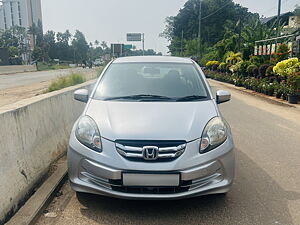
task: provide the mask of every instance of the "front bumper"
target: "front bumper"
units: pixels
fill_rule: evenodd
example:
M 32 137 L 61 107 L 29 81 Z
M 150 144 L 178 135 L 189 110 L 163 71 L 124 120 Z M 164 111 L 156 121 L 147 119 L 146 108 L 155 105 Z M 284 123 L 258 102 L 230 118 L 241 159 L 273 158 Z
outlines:
M 231 138 L 228 138 L 226 142 L 214 150 L 205 154 L 199 154 L 198 148 L 199 144 L 199 140 L 187 144 L 186 152 L 177 159 L 171 162 L 163 162 L 159 163 L 149 162 L 131 162 L 118 154 L 114 146 L 114 142 L 103 140 L 103 152 L 99 154 L 88 149 L 79 143 L 74 136 L 71 136 L 70 145 L 68 155 L 69 177 L 72 189 L 78 192 L 85 192 L 126 199 L 177 199 L 210 194 L 224 193 L 228 192 L 232 184 L 234 176 L 235 160 L 233 148 L 234 146 Z M 122 175 L 124 172 L 145 173 L 155 173 L 164 174 L 168 173 L 175 174 L 180 174 L 180 185 L 177 187 L 161 188 L 155 187 L 123 187 L 122 182 Z

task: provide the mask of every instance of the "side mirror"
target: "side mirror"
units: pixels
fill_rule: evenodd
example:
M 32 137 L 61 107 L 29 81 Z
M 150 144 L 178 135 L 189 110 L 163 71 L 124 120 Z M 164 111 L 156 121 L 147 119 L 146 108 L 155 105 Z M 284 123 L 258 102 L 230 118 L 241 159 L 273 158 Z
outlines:
M 87 103 L 89 98 L 89 91 L 86 89 L 78 89 L 80 90 L 76 90 L 74 93 L 74 99 L 79 101 L 82 102 Z
M 230 101 L 231 100 L 231 96 L 230 92 L 222 90 L 219 90 L 218 92 L 217 90 L 216 99 L 217 104 L 219 104 Z

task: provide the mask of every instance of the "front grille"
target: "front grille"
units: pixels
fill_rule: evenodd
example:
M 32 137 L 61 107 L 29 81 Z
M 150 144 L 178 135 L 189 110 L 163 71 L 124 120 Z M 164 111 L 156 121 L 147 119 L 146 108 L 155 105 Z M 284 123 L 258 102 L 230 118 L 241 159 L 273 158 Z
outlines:
M 116 143 L 116 148 L 119 154 L 126 158 L 130 160 L 139 161 L 157 161 L 159 162 L 164 161 L 168 161 L 176 159 L 184 153 L 186 146 L 186 141 L 131 141 L 117 140 Z M 150 159 L 146 153 L 145 154 L 146 149 L 150 149 Z
M 188 191 L 191 185 L 192 185 L 192 181 L 181 181 L 181 182 L 180 186 L 174 187 L 128 187 L 122 186 L 122 181 L 120 180 L 111 180 L 108 182 L 110 182 L 112 190 L 125 193 L 138 194 L 171 194 L 180 193 Z
M 172 194 L 185 192 L 189 190 L 189 187 L 112 187 L 112 190 L 125 193 L 138 194 Z
M 223 181 L 223 176 L 218 170 L 214 174 L 194 180 L 184 181 L 181 180 L 179 186 L 173 187 L 153 187 L 143 186 L 139 187 L 135 186 L 123 186 L 122 180 L 108 179 L 104 179 L 91 174 L 87 172 L 80 172 L 81 177 L 80 179 L 87 182 L 90 182 L 98 186 L 109 190 L 113 190 L 119 192 L 131 194 L 173 194 L 191 191 L 204 187 L 204 186 L 213 184 Z

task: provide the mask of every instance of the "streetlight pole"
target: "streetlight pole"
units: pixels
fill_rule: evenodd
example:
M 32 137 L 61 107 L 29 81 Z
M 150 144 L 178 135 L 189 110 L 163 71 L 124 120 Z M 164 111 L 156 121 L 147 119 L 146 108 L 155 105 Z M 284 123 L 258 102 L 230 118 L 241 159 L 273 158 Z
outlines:
M 201 27 L 202 11 L 202 4 L 201 0 L 199 0 L 199 20 L 198 35 L 198 56 L 201 57 Z
M 277 23 L 276 38 L 276 47 L 275 47 L 277 50 L 278 37 L 280 36 L 280 32 L 279 30 L 280 26 L 280 22 L 281 8 L 281 0 L 278 0 L 278 8 Z
M 241 50 L 241 41 L 242 27 L 242 18 L 240 15 L 239 24 L 239 32 L 238 47 L 240 53 Z
M 142 40 L 143 50 L 143 57 L 145 54 L 145 34 L 143 32 L 142 36 Z

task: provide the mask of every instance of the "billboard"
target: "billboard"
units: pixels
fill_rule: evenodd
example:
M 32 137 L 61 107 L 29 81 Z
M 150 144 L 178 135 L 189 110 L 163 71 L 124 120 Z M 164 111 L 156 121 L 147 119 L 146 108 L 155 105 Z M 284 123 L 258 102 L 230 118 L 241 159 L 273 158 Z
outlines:
M 124 47 L 124 49 L 128 50 L 133 49 L 133 45 L 131 44 L 125 44 Z
M 263 46 L 260 45 L 259 48 L 258 55 L 262 55 L 263 50 Z
M 258 47 L 256 45 L 254 48 L 254 54 L 255 56 L 259 54 L 258 53 L 257 50 L 258 52 Z
M 111 44 L 111 51 L 112 55 L 122 55 L 124 51 L 124 44 Z
M 133 41 L 133 42 L 136 41 L 142 41 L 142 34 L 140 33 L 128 33 L 127 36 L 127 40 L 128 42 Z
M 264 44 L 262 50 L 263 48 L 262 52 L 262 55 L 267 55 L 267 46 L 265 45 Z
M 267 47 L 267 55 L 271 55 L 271 44 L 268 44 Z
M 271 49 L 271 54 L 275 54 L 276 50 L 276 44 L 272 44 Z

